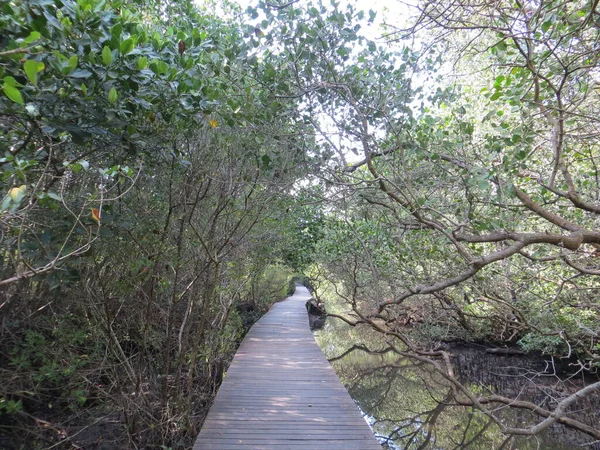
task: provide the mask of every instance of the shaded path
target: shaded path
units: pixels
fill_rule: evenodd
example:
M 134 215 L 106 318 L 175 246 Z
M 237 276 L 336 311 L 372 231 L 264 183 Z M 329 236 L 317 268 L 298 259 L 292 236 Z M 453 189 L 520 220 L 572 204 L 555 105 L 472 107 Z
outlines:
M 294 296 L 274 305 L 269 312 L 254 325 L 240 346 L 194 446 L 194 450 L 282 449 L 331 450 L 381 450 L 379 443 L 315 341 L 309 328 L 305 303 L 311 295 L 305 287 L 297 286 Z

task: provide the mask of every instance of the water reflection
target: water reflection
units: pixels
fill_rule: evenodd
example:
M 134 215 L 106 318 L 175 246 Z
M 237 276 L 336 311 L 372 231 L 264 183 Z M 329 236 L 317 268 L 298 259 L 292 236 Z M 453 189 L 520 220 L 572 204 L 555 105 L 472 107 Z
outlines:
M 497 450 L 504 449 L 527 450 L 531 449 L 564 450 L 587 448 L 600 448 L 600 445 L 588 445 L 593 439 L 558 425 L 553 426 L 543 434 L 532 437 L 507 438 L 489 418 L 475 409 L 455 405 L 448 383 L 426 364 L 400 357 L 388 349 L 382 336 L 365 327 L 352 328 L 338 320 L 329 318 L 324 328 L 314 333 L 317 341 L 352 396 L 367 416 L 379 440 L 389 449 L 437 449 L 441 450 L 466 449 Z M 544 360 L 519 356 L 506 356 L 488 355 L 476 348 L 451 348 L 457 373 L 463 381 L 467 380 L 476 392 L 493 392 L 539 403 L 550 395 L 556 387 L 556 377 L 540 376 L 546 364 Z M 500 406 L 498 413 L 506 423 L 515 426 L 526 426 L 540 420 L 530 412 Z M 598 397 L 576 404 L 581 414 L 578 418 L 592 424 L 600 421 Z M 560 389 L 568 389 L 563 384 Z

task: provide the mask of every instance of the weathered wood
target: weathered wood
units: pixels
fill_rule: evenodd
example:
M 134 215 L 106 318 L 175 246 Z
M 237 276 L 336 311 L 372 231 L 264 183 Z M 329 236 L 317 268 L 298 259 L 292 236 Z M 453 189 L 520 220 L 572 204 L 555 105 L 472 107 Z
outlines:
M 381 446 L 316 343 L 310 331 L 305 303 L 310 296 L 306 288 L 298 286 L 293 297 L 275 305 L 250 331 L 242 343 L 231 365 L 194 446 L 194 450 L 290 449 L 331 450 L 381 450 Z

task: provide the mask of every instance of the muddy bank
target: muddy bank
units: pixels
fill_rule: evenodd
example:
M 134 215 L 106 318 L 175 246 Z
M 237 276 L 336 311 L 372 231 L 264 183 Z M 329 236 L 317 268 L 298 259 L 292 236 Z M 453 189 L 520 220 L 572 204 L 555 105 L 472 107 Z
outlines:
M 382 336 L 365 327 L 352 328 L 338 321 L 329 319 L 322 330 L 315 332 L 317 340 L 352 396 L 366 415 L 380 441 L 392 449 L 492 449 L 520 449 L 573 450 L 582 448 L 595 449 L 600 448 L 589 436 L 556 424 L 537 436 L 511 438 L 502 434 L 498 426 L 476 409 L 455 405 L 447 382 L 426 364 L 400 357 L 392 352 L 386 352 L 386 345 Z M 486 352 L 486 346 L 454 343 L 446 345 L 446 350 L 452 354 L 452 364 L 459 379 L 478 394 L 497 394 L 535 403 L 544 408 L 553 408 L 557 402 L 589 383 L 568 361 L 558 361 L 548 357 L 507 352 L 497 354 Z M 575 404 L 573 417 L 591 425 L 600 424 L 600 395 L 592 395 Z M 499 405 L 496 414 L 508 425 L 523 427 L 537 423 L 542 419 L 531 412 Z M 371 354 L 359 348 L 339 357 L 355 345 L 377 351 Z
M 494 393 L 513 398 L 532 402 L 546 409 L 553 409 L 559 401 L 598 379 L 583 371 L 571 361 L 567 359 L 559 359 L 539 354 L 506 354 L 490 353 L 485 345 L 463 343 L 465 344 L 449 344 L 448 349 L 453 356 L 453 362 L 460 380 L 469 384 L 477 384 Z M 600 394 L 596 393 L 581 399 L 569 409 L 571 416 L 578 420 L 592 425 L 600 423 Z M 581 445 L 592 441 L 591 438 L 560 424 L 550 427 L 550 433 L 559 441 Z M 517 410 L 520 421 L 529 422 L 536 418 L 532 413 Z M 590 448 L 600 448 L 600 443 L 587 447 Z

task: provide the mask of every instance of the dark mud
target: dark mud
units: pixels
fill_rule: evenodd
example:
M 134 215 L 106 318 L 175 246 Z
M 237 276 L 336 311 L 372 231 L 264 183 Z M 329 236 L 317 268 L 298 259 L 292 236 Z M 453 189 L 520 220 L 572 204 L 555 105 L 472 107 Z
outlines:
M 401 357 L 386 349 L 386 344 L 382 336 L 367 328 L 352 328 L 340 322 L 330 319 L 321 331 L 316 332 L 317 340 L 350 393 L 364 413 L 381 442 L 390 449 L 432 449 L 441 450 L 476 449 L 553 450 L 600 449 L 600 445 L 589 436 L 558 424 L 533 437 L 508 437 L 502 434 L 498 426 L 476 409 L 456 405 L 447 382 L 431 369 L 429 365 Z M 594 380 L 584 378 L 582 372 L 565 360 L 558 360 L 540 355 L 498 354 L 487 353 L 485 346 L 469 344 L 447 344 L 446 349 L 451 355 L 456 375 L 476 393 L 495 394 L 535 403 L 549 410 L 559 401 Z M 590 425 L 600 424 L 600 394 L 585 397 L 572 408 L 572 417 Z M 496 414 L 505 424 L 517 427 L 532 426 L 542 419 L 530 411 L 498 405 Z M 364 351 L 361 347 L 371 349 L 372 353 Z M 352 346 L 357 348 L 344 355 Z

